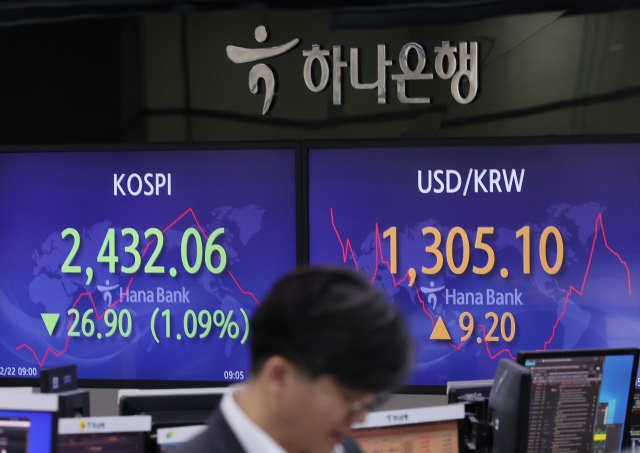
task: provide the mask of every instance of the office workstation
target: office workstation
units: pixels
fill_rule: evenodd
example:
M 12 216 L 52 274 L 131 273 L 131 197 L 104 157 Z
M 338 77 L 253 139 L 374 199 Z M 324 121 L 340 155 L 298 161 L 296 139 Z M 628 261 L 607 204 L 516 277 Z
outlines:
M 377 412 L 388 418 L 353 429 L 361 448 L 426 448 L 437 437 L 436 451 L 488 451 L 559 451 L 546 429 L 565 421 L 571 404 L 590 409 L 565 433 L 570 451 L 620 451 L 640 444 L 640 401 L 634 391 L 637 369 L 610 376 L 623 360 L 603 353 L 588 364 L 570 354 L 581 349 L 615 351 L 638 347 L 640 262 L 640 140 L 637 42 L 640 5 L 635 2 L 466 2 L 340 4 L 329 1 L 306 4 L 194 1 L 176 2 L 80 2 L 37 7 L 29 2 L 0 8 L 0 100 L 0 386 L 35 388 L 58 393 L 57 430 L 65 418 L 151 416 L 143 448 L 169 450 L 199 430 L 228 387 L 249 378 L 250 319 L 276 279 L 299 266 L 329 264 L 357 270 L 382 291 L 403 314 L 415 343 L 415 366 L 405 383 Z M 504 396 L 496 380 L 504 360 L 518 365 L 529 397 L 509 391 L 505 401 L 517 398 L 518 407 L 495 406 Z M 67 390 L 41 384 L 43 370 L 77 366 L 77 381 Z M 509 421 L 523 423 L 528 436 L 504 441 L 496 427 L 496 415 L 505 410 L 518 411 Z M 562 354 L 587 374 L 548 370 L 550 358 L 526 358 L 526 353 Z M 560 405 L 560 416 L 539 412 L 539 401 Z M 426 411 L 423 420 L 404 423 L 405 411 Z M 25 433 L 25 420 L 10 420 L 7 429 Z M 462 416 L 450 418 L 448 402 L 460 405 Z
M 489 397 L 481 396 L 488 381 L 466 382 L 469 393 L 464 393 L 462 385 L 456 399 L 447 405 L 396 410 L 374 410 L 352 427 L 352 435 L 362 452 L 401 452 L 486 453 L 558 451 L 584 452 L 589 451 L 617 452 L 635 451 L 639 438 L 633 415 L 638 393 L 635 388 L 636 374 L 640 349 L 585 350 L 520 353 L 517 361 L 506 359 L 500 362 L 495 378 L 489 387 Z M 70 416 L 59 404 L 65 393 L 24 394 L 9 392 L 3 394 L 0 404 L 0 449 L 14 453 L 103 451 L 117 453 L 165 453 L 174 451 L 205 430 L 210 412 L 216 409 L 227 388 L 140 390 L 119 391 L 120 416 L 110 417 Z

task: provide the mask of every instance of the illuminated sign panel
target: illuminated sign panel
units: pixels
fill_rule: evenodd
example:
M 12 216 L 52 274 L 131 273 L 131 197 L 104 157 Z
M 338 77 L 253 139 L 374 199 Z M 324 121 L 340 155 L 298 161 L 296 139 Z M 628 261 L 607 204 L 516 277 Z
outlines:
M 408 384 L 443 385 L 450 380 L 492 379 L 500 358 L 514 358 L 517 351 L 635 346 L 640 333 L 640 313 L 637 292 L 640 287 L 640 146 L 633 144 L 585 145 L 536 145 L 399 148 L 309 149 L 310 263 L 342 263 L 360 270 L 385 291 L 405 315 L 416 342 L 417 369 Z
M 295 149 L 237 149 L 233 150 L 2 153 L 0 161 L 0 376 L 10 378 L 38 377 L 40 368 L 77 364 L 80 379 L 176 380 L 220 382 L 243 380 L 248 376 L 249 318 L 276 278 L 296 267 Z

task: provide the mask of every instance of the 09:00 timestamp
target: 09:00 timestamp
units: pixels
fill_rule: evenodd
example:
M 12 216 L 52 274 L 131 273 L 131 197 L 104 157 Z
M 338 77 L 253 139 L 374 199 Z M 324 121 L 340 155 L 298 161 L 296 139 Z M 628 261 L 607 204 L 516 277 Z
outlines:
M 0 377 L 12 377 L 16 376 L 21 377 L 37 377 L 37 369 L 34 367 L 12 367 L 10 366 L 6 367 L 0 366 Z

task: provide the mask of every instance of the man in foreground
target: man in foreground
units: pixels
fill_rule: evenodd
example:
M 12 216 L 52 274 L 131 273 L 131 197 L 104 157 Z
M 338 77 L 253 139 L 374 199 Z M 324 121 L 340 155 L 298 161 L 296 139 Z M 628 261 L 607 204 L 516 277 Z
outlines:
M 334 449 L 359 452 L 353 441 L 347 439 L 352 423 L 360 421 L 386 395 L 399 385 L 407 375 L 412 359 L 409 334 L 399 312 L 387 302 L 385 295 L 373 287 L 356 272 L 336 268 L 303 268 L 290 273 L 277 282 L 251 319 L 251 375 L 246 385 L 236 387 L 225 395 L 218 410 L 211 416 L 209 428 L 182 448 L 180 453 L 331 453 Z

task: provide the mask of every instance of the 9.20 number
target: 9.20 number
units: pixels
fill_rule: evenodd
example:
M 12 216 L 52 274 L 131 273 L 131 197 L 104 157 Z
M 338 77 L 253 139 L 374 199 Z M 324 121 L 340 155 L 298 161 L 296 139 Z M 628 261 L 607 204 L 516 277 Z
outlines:
M 487 312 L 484 319 L 492 319 L 492 325 L 488 333 L 485 334 L 484 340 L 488 342 L 495 342 L 499 341 L 499 337 L 493 335 L 499 324 L 500 326 L 500 331 L 503 341 L 510 342 L 514 339 L 516 332 L 516 324 L 513 315 L 509 312 L 505 312 L 500 319 L 495 312 Z M 465 312 L 460 315 L 459 324 L 462 330 L 467 333 L 461 338 L 461 341 L 465 341 L 470 338 L 474 330 L 474 319 L 470 312 Z

